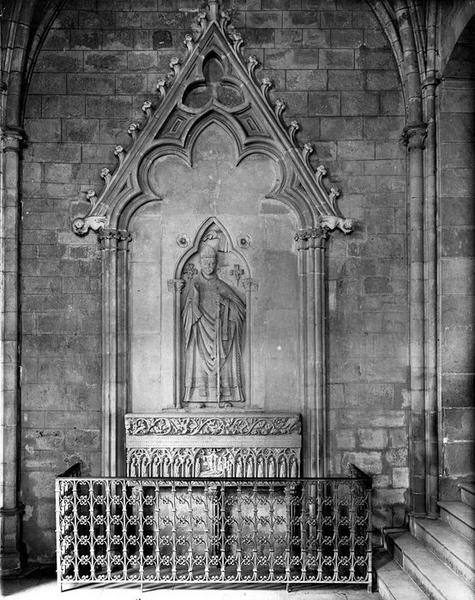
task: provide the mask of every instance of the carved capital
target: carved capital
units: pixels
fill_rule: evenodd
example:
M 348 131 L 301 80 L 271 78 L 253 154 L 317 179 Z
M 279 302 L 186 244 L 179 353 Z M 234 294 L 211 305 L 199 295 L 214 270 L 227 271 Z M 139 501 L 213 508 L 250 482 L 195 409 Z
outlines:
M 401 135 L 402 142 L 405 144 L 410 152 L 413 149 L 424 149 L 425 147 L 424 143 L 427 133 L 427 124 L 422 122 L 416 123 L 409 124 L 405 126 Z
M 129 231 L 124 230 L 112 229 L 101 229 L 98 234 L 98 238 L 102 249 L 111 249 L 115 247 L 117 249 L 127 249 L 128 243 L 132 240 L 132 236 Z
M 4 152 L 19 152 L 23 142 L 27 139 L 24 131 L 20 128 L 10 128 L 8 129 L 2 129 L 0 132 L 0 136 L 2 143 L 2 148 Z
M 311 248 L 325 248 L 325 241 L 329 238 L 329 233 L 328 229 L 321 226 L 314 227 L 305 229 L 301 229 L 296 232 L 294 239 L 297 243 L 298 250 L 307 250 Z

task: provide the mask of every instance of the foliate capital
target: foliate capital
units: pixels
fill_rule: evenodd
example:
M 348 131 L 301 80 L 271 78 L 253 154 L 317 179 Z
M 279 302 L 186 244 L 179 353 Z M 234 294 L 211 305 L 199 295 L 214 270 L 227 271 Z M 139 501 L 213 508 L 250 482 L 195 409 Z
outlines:
M 424 144 L 427 133 L 427 124 L 422 122 L 417 123 L 412 123 L 405 126 L 402 132 L 401 137 L 402 141 L 407 147 L 409 151 L 416 149 L 425 149 L 425 144 Z
M 115 246 L 119 249 L 123 249 L 127 247 L 128 243 L 132 240 L 132 235 L 127 230 L 113 229 L 104 229 L 104 228 L 98 231 L 98 238 L 102 248 L 105 249 L 109 249 L 114 246 L 113 242 L 116 242 Z
M 312 248 L 325 248 L 325 242 L 329 236 L 329 230 L 319 225 L 319 226 L 304 229 L 300 229 L 295 233 L 294 239 L 297 243 L 298 250 L 306 250 Z
M 26 135 L 23 129 L 16 127 L 12 127 L 4 129 L 0 129 L 0 138 L 2 143 L 2 147 L 3 151 L 8 152 L 8 151 L 19 152 L 22 144 L 26 139 Z

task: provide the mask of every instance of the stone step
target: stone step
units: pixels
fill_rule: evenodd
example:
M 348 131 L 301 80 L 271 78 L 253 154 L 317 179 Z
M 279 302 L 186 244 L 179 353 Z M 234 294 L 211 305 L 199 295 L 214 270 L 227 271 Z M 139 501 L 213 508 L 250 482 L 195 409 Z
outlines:
M 410 533 L 406 532 L 401 535 L 394 534 L 389 536 L 392 540 L 394 551 L 394 559 L 424 592 L 430 600 L 474 600 L 474 591 L 448 567 L 443 564 L 434 554 L 419 541 L 414 538 Z
M 446 523 L 440 520 L 422 519 L 414 519 L 411 529 L 416 538 L 425 544 L 431 551 L 460 576 L 471 586 L 475 586 L 475 555 L 472 544 L 466 538 L 461 536 L 457 533 Z
M 379 594 L 383 600 L 429 600 L 426 595 L 415 583 L 408 574 L 405 573 L 393 560 L 389 559 L 387 563 L 377 569 L 377 587 Z
M 441 502 L 437 502 L 440 508 L 440 515 L 442 520 L 448 523 L 453 530 L 456 531 L 471 541 L 475 543 L 475 509 L 461 502 Z
M 475 483 L 470 482 L 459 483 L 459 487 L 461 495 L 461 501 L 465 504 L 475 509 Z

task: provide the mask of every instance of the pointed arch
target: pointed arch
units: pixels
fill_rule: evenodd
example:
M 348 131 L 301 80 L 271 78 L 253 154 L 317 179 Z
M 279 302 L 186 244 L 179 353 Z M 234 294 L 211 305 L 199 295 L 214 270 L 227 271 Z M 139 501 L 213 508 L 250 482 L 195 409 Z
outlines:
M 190 248 L 181 256 L 175 268 L 174 278 L 178 279 L 181 278 L 185 265 L 192 257 L 194 255 L 198 253 L 201 242 L 205 233 L 214 227 L 222 233 L 226 240 L 227 247 L 231 249 L 231 251 L 237 255 L 242 262 L 246 266 L 247 276 L 251 276 L 250 268 L 246 257 L 236 247 L 227 229 L 216 216 L 211 216 L 204 220 L 195 235 L 194 241 Z

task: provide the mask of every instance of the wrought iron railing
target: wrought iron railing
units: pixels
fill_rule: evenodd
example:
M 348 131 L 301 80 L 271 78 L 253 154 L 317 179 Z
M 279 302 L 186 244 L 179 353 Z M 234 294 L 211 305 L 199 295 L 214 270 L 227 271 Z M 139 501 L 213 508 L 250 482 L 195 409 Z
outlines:
M 370 522 L 371 480 L 358 470 L 353 470 L 349 478 L 245 479 L 164 479 L 104 478 L 81 477 L 76 465 L 56 480 L 57 548 L 57 573 L 59 585 L 90 582 L 136 582 L 142 585 L 153 582 L 269 583 L 366 584 L 370 587 L 372 579 Z

